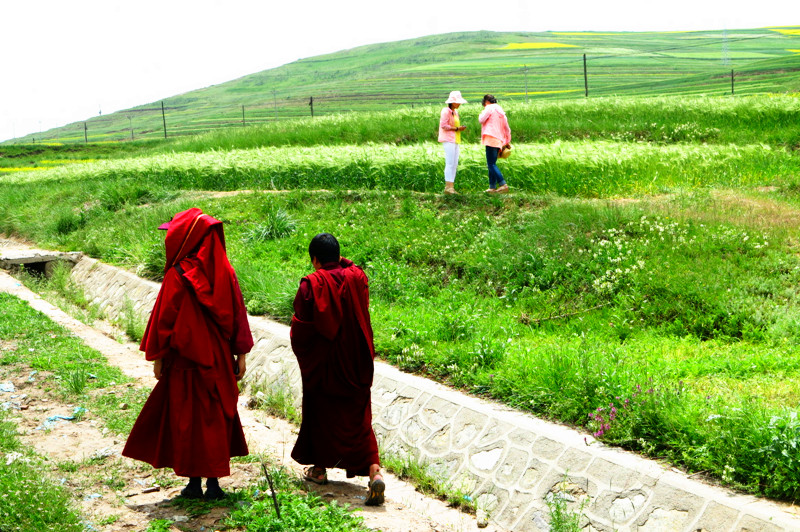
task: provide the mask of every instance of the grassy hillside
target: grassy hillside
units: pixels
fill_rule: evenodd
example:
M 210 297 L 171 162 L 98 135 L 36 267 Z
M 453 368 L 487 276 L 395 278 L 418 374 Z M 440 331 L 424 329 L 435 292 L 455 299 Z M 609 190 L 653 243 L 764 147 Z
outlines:
M 504 101 L 535 102 L 545 99 L 579 99 L 585 97 L 583 54 L 586 58 L 589 98 L 609 95 L 644 96 L 671 94 L 720 96 L 731 94 L 731 70 L 735 71 L 734 94 L 783 93 L 800 91 L 800 29 L 786 27 L 730 31 L 646 33 L 549 32 L 539 33 L 511 33 L 479 32 L 446 34 L 390 43 L 372 45 L 301 60 L 225 83 L 164 99 L 168 135 L 188 135 L 223 126 L 233 127 L 311 115 L 310 98 L 314 99 L 315 116 L 353 111 L 405 108 L 441 103 L 451 89 L 460 89 L 471 103 L 489 91 Z M 109 115 L 87 119 L 89 141 L 130 140 L 132 128 L 134 138 L 164 138 L 161 102 L 155 102 Z M 42 141 L 85 142 L 83 122 L 16 140 L 20 142 Z

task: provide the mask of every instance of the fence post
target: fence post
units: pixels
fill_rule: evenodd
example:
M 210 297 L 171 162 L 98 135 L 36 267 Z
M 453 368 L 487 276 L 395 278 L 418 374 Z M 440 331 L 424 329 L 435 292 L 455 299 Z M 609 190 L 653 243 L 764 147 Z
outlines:
M 161 103 L 162 117 L 164 132 L 164 137 L 166 140 L 167 136 L 167 130 L 165 116 L 164 102 L 162 101 Z
M 583 55 L 584 82 L 585 86 L 585 97 L 588 97 L 588 83 L 587 64 L 587 60 L 585 52 Z
M 130 130 L 131 140 L 134 140 L 134 135 L 132 123 L 132 119 L 131 115 L 128 115 Z
M 525 66 L 525 71 L 524 69 L 525 75 L 525 100 L 526 104 L 529 102 L 528 97 L 528 68 L 526 64 Z
M 88 127 L 86 122 L 84 122 L 84 129 L 85 143 L 88 144 Z
M 273 93 L 274 111 L 274 118 L 276 122 L 278 118 L 277 108 L 277 105 L 276 92 L 274 89 L 272 92 Z
M 734 71 L 732 68 L 730 77 L 731 79 L 731 95 L 734 95 Z
M 242 124 L 244 128 L 246 126 L 245 117 L 245 107 L 246 106 L 242 105 Z
M 312 95 L 310 98 L 309 104 L 311 111 L 311 116 L 313 119 L 314 115 L 313 98 L 313 96 Z

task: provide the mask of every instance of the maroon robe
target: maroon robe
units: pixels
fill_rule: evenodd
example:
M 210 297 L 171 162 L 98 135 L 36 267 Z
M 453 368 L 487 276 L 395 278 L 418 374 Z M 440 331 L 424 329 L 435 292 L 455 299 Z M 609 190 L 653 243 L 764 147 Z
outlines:
M 368 280 L 363 271 L 346 258 L 337 263 L 328 263 L 314 273 L 302 279 L 295 299 L 291 330 L 291 343 L 300 367 L 303 385 L 302 422 L 298 437 L 291 455 L 298 463 L 328 468 L 332 467 L 346 469 L 348 476 L 368 476 L 370 464 L 380 464 L 377 443 L 372 427 L 371 398 L 370 390 L 374 372 L 374 355 L 373 336 L 368 307 Z
M 234 271 L 227 258 L 222 223 L 194 208 L 177 214 L 169 224 L 165 241 L 167 260 L 164 279 L 140 347 L 148 360 L 163 359 L 162 374 L 135 423 L 122 454 L 128 457 L 146 462 L 157 468 L 171 467 L 179 477 L 222 477 L 230 474 L 230 457 L 247 455 L 248 451 L 237 409 L 238 388 L 234 371 L 236 363 L 233 355 L 248 353 L 253 344 L 244 303 Z

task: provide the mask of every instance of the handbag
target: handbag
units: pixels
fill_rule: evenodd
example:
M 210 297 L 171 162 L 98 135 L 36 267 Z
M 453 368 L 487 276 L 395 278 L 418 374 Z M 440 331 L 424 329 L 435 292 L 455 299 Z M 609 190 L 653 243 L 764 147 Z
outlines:
M 508 159 L 511 154 L 512 150 L 512 146 L 510 144 L 506 144 L 508 145 L 503 146 L 500 151 L 498 155 L 499 158 Z

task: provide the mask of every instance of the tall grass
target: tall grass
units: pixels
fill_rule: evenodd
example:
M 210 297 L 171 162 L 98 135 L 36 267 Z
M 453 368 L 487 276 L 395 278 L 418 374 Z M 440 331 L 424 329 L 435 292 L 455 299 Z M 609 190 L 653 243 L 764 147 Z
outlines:
M 500 101 L 508 114 L 514 140 L 522 144 L 548 142 L 554 140 L 625 140 L 651 142 L 662 144 L 689 141 L 719 144 L 740 144 L 763 143 L 782 146 L 797 146 L 800 141 L 800 100 L 789 97 L 764 95 L 732 98 L 696 96 L 668 97 L 606 97 L 560 101 L 538 101 L 529 104 Z M 421 106 L 416 108 L 342 114 L 314 118 L 289 120 L 263 126 L 221 129 L 200 135 L 175 139 L 153 150 L 201 152 L 211 150 L 250 149 L 271 146 L 285 147 L 299 146 L 361 145 L 369 143 L 385 143 L 395 145 L 411 145 L 435 140 L 440 106 Z M 482 109 L 477 102 L 460 107 L 462 122 L 468 129 L 461 135 L 465 143 L 479 143 L 481 130 L 476 118 Z
M 59 235 L 79 230 L 91 219 L 112 218 L 117 211 L 171 199 L 177 190 L 306 189 L 360 189 L 437 191 L 441 188 L 443 161 L 440 145 L 430 143 L 411 146 L 347 146 L 295 148 L 288 153 L 279 147 L 237 151 L 175 154 L 107 162 L 88 168 L 63 167 L 9 179 L 0 191 L 3 211 L 38 213 L 46 209 L 48 216 L 37 218 L 50 220 L 53 202 L 58 201 L 60 214 L 52 231 Z M 798 182 L 800 158 L 789 152 L 760 145 L 734 146 L 687 144 L 660 146 L 645 143 L 577 141 L 518 145 L 512 158 L 502 163 L 502 172 L 514 190 L 582 197 L 653 194 L 680 189 L 718 186 L 737 187 L 775 186 Z M 485 188 L 487 178 L 484 154 L 480 148 L 464 146 L 455 185 L 458 190 L 477 192 Z M 21 221 L 10 215 L 0 228 L 10 233 Z M 101 192 L 114 188 L 130 191 L 123 197 L 107 197 Z M 23 204 L 9 203 L 18 193 L 36 201 Z M 146 200 L 139 195 L 141 188 L 149 188 Z

